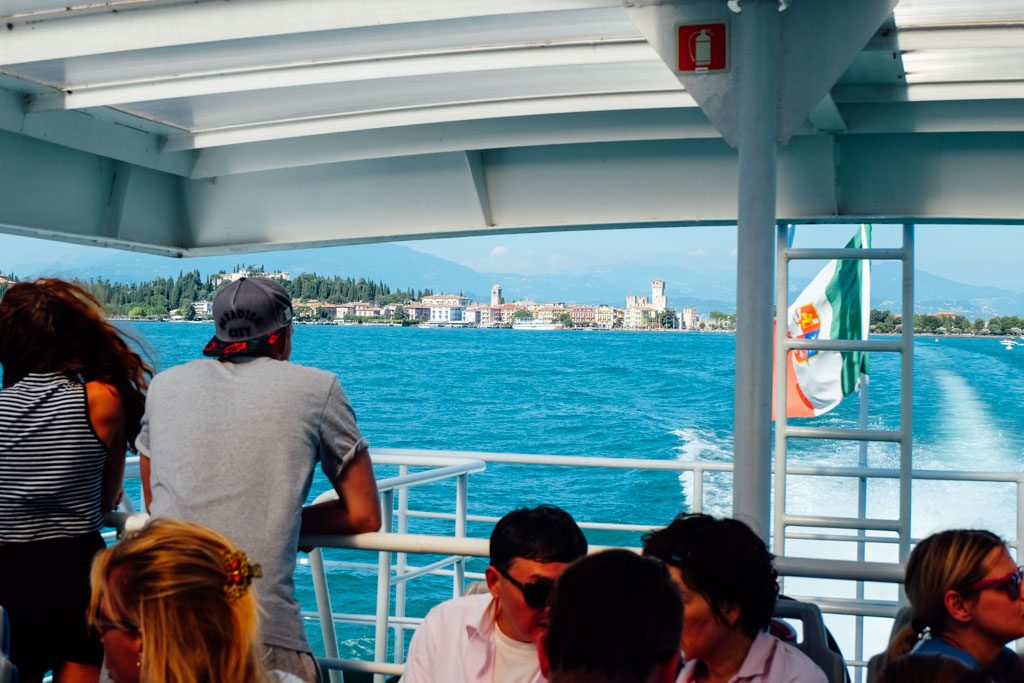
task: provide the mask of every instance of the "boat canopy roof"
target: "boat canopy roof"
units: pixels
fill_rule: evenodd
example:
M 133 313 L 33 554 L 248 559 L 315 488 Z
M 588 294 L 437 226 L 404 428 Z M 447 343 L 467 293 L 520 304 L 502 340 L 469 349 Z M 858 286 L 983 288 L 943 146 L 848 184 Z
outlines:
M 0 231 L 181 256 L 456 235 L 611 227 L 735 224 L 737 215 L 737 158 L 727 105 L 738 71 L 679 76 L 676 25 L 728 20 L 745 1 L 697 0 L 675 3 L 640 0 L 105 0 L 7 0 L 0 10 Z M 864 13 L 847 0 L 791 0 L 780 4 L 783 17 L 823 6 L 828 12 L 783 32 L 781 88 L 798 91 L 815 76 L 827 79 L 807 112 L 797 111 L 794 125 L 779 132 L 777 216 L 783 222 L 1024 222 L 1019 180 L 1024 176 L 1024 1 L 1014 0 L 863 0 Z M 852 31 L 853 50 L 831 44 Z M 844 28 L 869 21 L 867 32 Z

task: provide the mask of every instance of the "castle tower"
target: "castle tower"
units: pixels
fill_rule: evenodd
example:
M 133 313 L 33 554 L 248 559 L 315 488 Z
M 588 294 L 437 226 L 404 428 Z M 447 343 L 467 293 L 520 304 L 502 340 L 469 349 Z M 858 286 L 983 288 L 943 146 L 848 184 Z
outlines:
M 656 311 L 661 312 L 667 308 L 667 301 L 664 293 L 665 285 L 663 280 L 658 279 L 651 282 L 651 288 L 652 293 L 651 304 Z
M 502 289 L 500 284 L 493 284 L 491 292 L 491 299 L 490 304 L 492 307 L 502 305 L 504 302 L 502 295 Z

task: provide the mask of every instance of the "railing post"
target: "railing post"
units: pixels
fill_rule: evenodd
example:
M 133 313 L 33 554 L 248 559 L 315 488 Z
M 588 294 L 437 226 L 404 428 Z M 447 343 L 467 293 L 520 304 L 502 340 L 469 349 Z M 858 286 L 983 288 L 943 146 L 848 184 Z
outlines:
M 695 467 L 692 471 L 693 485 L 693 500 L 691 503 L 691 511 L 695 513 L 701 513 L 703 509 L 704 468 Z
M 859 381 L 859 416 L 858 425 L 860 429 L 867 429 L 869 414 L 869 374 L 861 374 Z M 859 615 L 856 617 L 854 639 L 855 659 L 861 662 L 864 658 L 864 617 Z M 858 519 L 865 520 L 867 516 L 867 477 L 858 477 Z M 868 467 L 868 442 L 862 440 L 859 444 L 859 467 L 864 468 Z M 857 559 L 861 562 L 866 560 L 866 544 L 862 537 L 857 543 Z M 863 600 L 865 596 L 865 585 L 863 581 L 858 581 L 856 585 L 856 599 Z M 855 683 L 860 683 L 863 679 L 863 671 L 862 667 L 857 667 L 855 673 Z M 857 535 L 866 536 L 866 529 L 859 529 Z
M 905 563 L 910 552 L 912 503 L 913 425 L 912 413 L 913 381 L 914 304 L 914 224 L 903 224 L 902 295 L 902 334 L 903 350 L 901 356 L 901 398 L 900 487 L 899 513 L 901 524 L 899 547 L 899 562 Z
M 408 533 L 409 491 L 409 486 L 403 486 L 399 489 L 398 500 L 398 508 L 397 531 L 400 535 Z M 397 582 L 395 589 L 395 616 L 401 618 L 406 617 L 406 598 L 407 584 L 405 580 Z M 395 638 L 394 661 L 403 664 L 405 648 L 405 627 L 400 621 L 395 628 Z M 404 575 L 408 568 L 408 553 L 401 552 L 396 554 L 396 574 L 400 576 Z M 399 470 L 399 476 L 403 477 L 408 474 L 410 468 L 406 465 L 400 465 Z
M 775 368 L 774 387 L 774 492 L 772 549 L 775 555 L 785 555 L 786 509 L 786 486 L 788 403 L 787 389 L 789 356 L 786 344 L 788 325 L 788 246 L 789 226 L 776 226 L 776 281 L 775 304 L 774 353 L 773 363 Z
M 455 538 L 462 538 L 466 537 L 467 521 L 468 491 L 468 474 L 461 474 L 456 481 L 456 495 Z M 453 591 L 454 597 L 461 597 L 465 589 L 465 558 L 460 557 L 454 564 Z
M 393 554 L 389 551 L 379 552 L 376 616 L 375 647 L 375 661 L 379 663 L 386 663 L 388 645 L 390 600 L 391 558 Z M 391 534 L 394 509 L 394 490 L 388 490 L 381 493 L 382 515 L 382 523 L 381 532 Z M 386 676 L 378 674 L 374 674 L 374 683 L 385 683 Z
M 325 655 L 330 658 L 338 658 L 339 654 L 337 636 L 333 616 L 333 612 L 323 556 L 321 548 L 314 548 L 309 555 L 310 565 L 324 646 Z M 339 670 L 330 670 L 329 675 L 331 683 L 344 683 L 344 674 Z
M 1017 563 L 1021 562 L 1020 558 L 1024 557 L 1024 478 L 1017 479 L 1017 504 L 1016 533 Z

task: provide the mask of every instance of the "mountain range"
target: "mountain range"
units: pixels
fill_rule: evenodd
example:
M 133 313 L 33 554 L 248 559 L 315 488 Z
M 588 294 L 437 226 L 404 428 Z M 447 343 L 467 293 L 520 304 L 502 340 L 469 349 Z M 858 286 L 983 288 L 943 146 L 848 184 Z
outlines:
M 651 279 L 664 279 L 669 303 L 676 310 L 689 305 L 704 313 L 710 310 L 735 311 L 736 273 L 724 270 L 702 272 L 669 265 L 626 265 L 557 274 L 534 274 L 479 272 L 463 265 L 395 243 L 376 244 L 196 258 L 182 260 L 133 252 L 112 251 L 99 254 L 91 250 L 79 251 L 50 263 L 20 263 L 13 254 L 0 255 L 0 272 L 12 272 L 21 277 L 53 276 L 82 279 L 102 278 L 124 282 L 140 282 L 159 277 L 172 277 L 183 271 L 198 269 L 204 276 L 221 271 L 230 272 L 245 263 L 292 274 L 315 273 L 328 276 L 363 277 L 399 288 L 431 289 L 437 292 L 460 292 L 479 302 L 488 300 L 492 284 L 501 283 L 506 300 L 525 299 L 623 306 L 626 294 L 649 294 Z M 1024 293 L 963 283 L 920 270 L 915 272 L 915 309 L 920 312 L 954 311 L 972 318 L 1024 314 Z M 901 282 L 900 264 L 891 262 L 877 262 L 872 268 L 872 305 L 876 308 L 899 310 Z M 791 277 L 790 290 L 795 295 L 809 282 L 809 278 Z

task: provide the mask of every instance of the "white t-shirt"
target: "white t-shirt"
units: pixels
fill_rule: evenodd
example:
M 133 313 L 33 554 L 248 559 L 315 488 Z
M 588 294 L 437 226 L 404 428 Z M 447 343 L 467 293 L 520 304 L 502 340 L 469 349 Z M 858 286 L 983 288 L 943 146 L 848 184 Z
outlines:
M 537 676 L 539 669 L 539 660 L 536 646 L 531 642 L 521 642 L 508 637 L 496 626 L 494 630 L 495 654 L 494 683 L 528 683 Z

